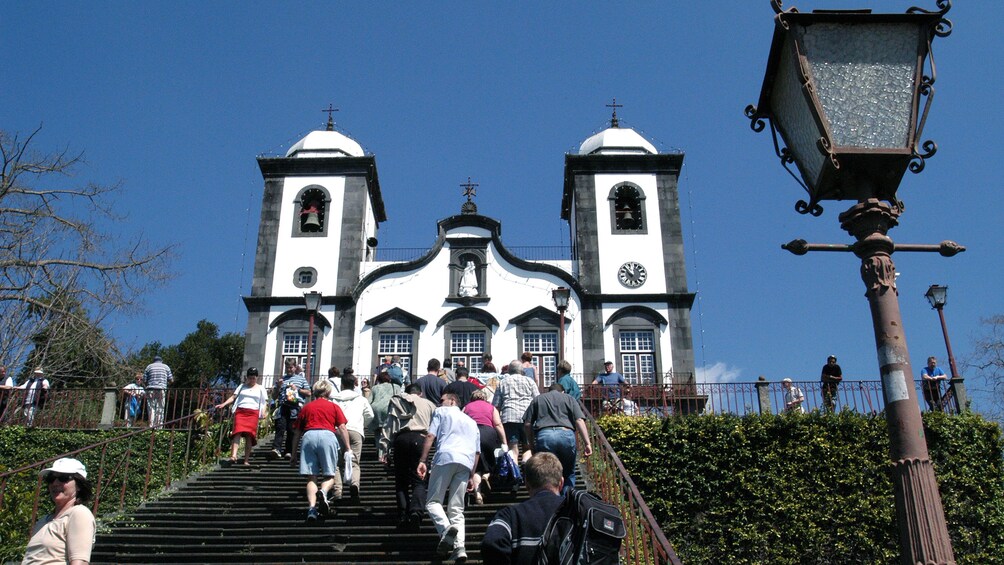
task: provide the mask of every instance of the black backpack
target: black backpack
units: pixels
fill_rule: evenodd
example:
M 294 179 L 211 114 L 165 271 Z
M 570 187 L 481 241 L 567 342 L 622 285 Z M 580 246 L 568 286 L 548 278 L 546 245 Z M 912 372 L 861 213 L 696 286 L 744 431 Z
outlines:
M 543 533 L 535 561 L 537 565 L 598 565 L 619 563 L 619 550 L 626 531 L 621 515 L 617 507 L 606 503 L 590 492 L 570 490 L 550 519 Z

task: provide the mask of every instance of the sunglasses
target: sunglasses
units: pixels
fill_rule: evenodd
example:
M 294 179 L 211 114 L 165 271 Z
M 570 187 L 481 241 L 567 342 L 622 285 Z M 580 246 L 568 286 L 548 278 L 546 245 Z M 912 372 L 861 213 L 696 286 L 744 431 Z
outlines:
M 75 479 L 73 475 L 57 473 L 51 473 L 47 475 L 45 481 L 47 485 L 55 481 L 66 483 L 71 481 Z

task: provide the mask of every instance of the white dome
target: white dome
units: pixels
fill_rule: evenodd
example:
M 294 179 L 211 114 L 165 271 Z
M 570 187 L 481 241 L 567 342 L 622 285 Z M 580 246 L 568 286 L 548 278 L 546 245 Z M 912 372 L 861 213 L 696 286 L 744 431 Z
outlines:
M 658 154 L 656 148 L 647 140 L 631 128 L 611 127 L 590 137 L 583 142 L 579 149 L 579 155 L 600 154 Z
M 286 153 L 286 157 L 306 158 L 315 157 L 329 157 L 350 156 L 359 157 L 364 156 L 364 152 L 359 143 L 336 131 L 330 130 L 320 130 L 311 132 L 291 147 Z

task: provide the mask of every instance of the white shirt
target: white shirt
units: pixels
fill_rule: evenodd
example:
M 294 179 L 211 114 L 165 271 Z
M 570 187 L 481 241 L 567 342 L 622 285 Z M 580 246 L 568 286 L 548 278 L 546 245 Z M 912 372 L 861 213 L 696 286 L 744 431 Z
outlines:
M 260 410 L 263 405 L 267 405 L 268 400 L 266 390 L 259 384 L 249 387 L 241 384 L 237 393 L 236 408 L 246 408 L 256 410 Z
M 429 434 L 435 436 L 437 444 L 433 464 L 435 466 L 453 463 L 458 463 L 469 469 L 474 469 L 475 454 L 480 453 L 480 434 L 477 425 L 472 418 L 465 414 L 456 406 L 441 406 L 434 411 L 429 427 Z
M 39 388 L 37 385 L 38 379 L 33 377 L 21 385 L 15 388 L 25 390 L 26 390 L 25 397 L 23 401 L 23 405 L 34 405 L 36 392 Z M 49 381 L 44 376 L 41 380 L 41 389 L 48 390 L 50 387 Z

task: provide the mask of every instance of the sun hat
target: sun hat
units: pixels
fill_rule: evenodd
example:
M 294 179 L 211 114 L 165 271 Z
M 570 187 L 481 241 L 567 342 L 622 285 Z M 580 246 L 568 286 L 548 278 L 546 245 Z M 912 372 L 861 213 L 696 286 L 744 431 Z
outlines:
M 44 375 L 44 371 L 43 370 L 41 366 L 37 367 L 33 370 L 33 374 Z
M 791 383 L 793 382 L 791 378 L 784 378 L 783 380 L 782 378 L 782 383 Z
M 41 471 L 40 474 L 43 479 L 52 473 L 71 474 L 77 474 L 86 479 L 87 475 L 86 467 L 79 460 L 71 458 L 60 458 L 53 462 L 51 466 Z

